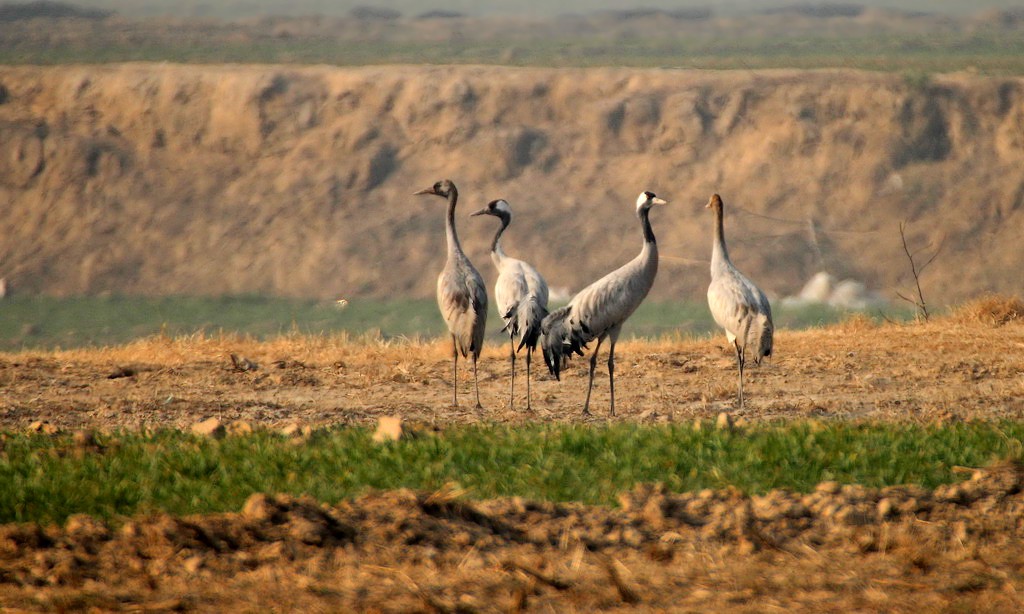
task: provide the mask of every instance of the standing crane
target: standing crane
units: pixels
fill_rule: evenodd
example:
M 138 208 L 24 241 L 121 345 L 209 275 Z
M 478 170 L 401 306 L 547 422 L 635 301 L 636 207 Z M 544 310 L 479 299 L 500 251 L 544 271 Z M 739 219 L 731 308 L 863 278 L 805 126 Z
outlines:
M 601 344 L 606 337 L 610 339 L 608 363 L 610 387 L 610 415 L 615 415 L 614 376 L 614 350 L 622 325 L 641 303 L 653 285 L 658 270 L 658 249 L 649 218 L 651 206 L 668 204 L 653 193 L 645 190 L 636 200 L 636 211 L 641 223 L 644 242 L 639 255 L 625 265 L 589 285 L 573 297 L 568 305 L 553 312 L 542 321 L 544 359 L 551 373 L 559 380 L 564 359 L 575 353 L 581 356 L 588 343 L 596 338 L 598 341 L 590 360 L 589 380 L 583 415 L 589 415 L 589 405 L 598 353 Z
M 715 219 L 711 265 L 711 281 L 707 293 L 710 310 L 716 323 L 724 329 L 728 340 L 735 348 L 739 373 L 739 390 L 738 394 L 740 409 L 744 408 L 743 377 L 748 347 L 752 350 L 754 363 L 759 365 L 763 357 L 770 356 L 772 352 L 774 331 L 770 304 L 765 294 L 746 277 L 737 270 L 730 260 L 724 237 L 724 215 L 722 198 L 717 194 L 713 194 L 706 206 L 714 211 Z
M 494 295 L 498 311 L 505 323 L 505 330 L 510 337 L 511 374 L 510 397 L 510 408 L 513 408 L 516 353 L 525 346 L 526 350 L 527 385 L 527 410 L 531 410 L 530 373 L 532 356 L 540 336 L 542 319 L 548 314 L 547 307 L 549 292 L 546 282 L 536 269 L 526 262 L 506 256 L 500 244 L 501 236 L 511 222 L 512 212 L 509 203 L 502 199 L 492 201 L 484 208 L 471 214 L 472 216 L 489 215 L 498 217 L 502 222 L 494 237 L 491 247 L 491 257 L 499 273 L 495 286 Z
M 458 198 L 457 188 L 452 181 L 446 179 L 435 183 L 432 187 L 417 191 L 414 195 L 431 194 L 448 199 L 446 224 L 447 258 L 445 266 L 438 278 L 437 295 L 438 305 L 452 338 L 453 348 L 453 378 L 454 406 L 458 408 L 457 379 L 457 366 L 459 353 L 464 357 L 472 355 L 477 408 L 481 409 L 477 376 L 477 362 L 482 349 L 486 322 L 487 304 L 487 293 L 482 277 L 463 252 L 455 229 L 454 214 Z

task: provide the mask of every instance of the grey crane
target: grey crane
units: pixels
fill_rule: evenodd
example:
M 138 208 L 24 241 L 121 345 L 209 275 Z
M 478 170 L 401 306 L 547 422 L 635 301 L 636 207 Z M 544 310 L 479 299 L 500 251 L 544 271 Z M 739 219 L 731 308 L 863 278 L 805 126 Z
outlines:
M 505 323 L 505 330 L 510 337 L 511 375 L 509 408 L 513 408 L 516 353 L 526 346 L 527 387 L 527 410 L 531 410 L 530 372 L 532 355 L 539 340 L 542 320 L 548 314 L 547 307 L 549 292 L 546 282 L 536 269 L 524 261 L 507 256 L 501 247 L 500 238 L 511 222 L 513 212 L 508 202 L 502 199 L 490 201 L 486 207 L 471 214 L 472 216 L 489 215 L 498 217 L 502 222 L 494 237 L 491 247 L 491 257 L 499 274 L 495 284 L 494 295 L 498 312 Z
M 594 339 L 598 341 L 590 360 L 589 380 L 583 415 L 589 415 L 589 405 L 598 353 L 601 343 L 606 337 L 610 339 L 608 363 L 610 388 L 610 415 L 615 415 L 614 376 L 614 350 L 622 325 L 641 303 L 653 285 L 658 267 L 658 249 L 649 218 L 651 206 L 668 204 L 653 193 L 645 190 L 636 200 L 636 211 L 641 223 L 644 242 L 640 254 L 628 263 L 591 284 L 574 296 L 566 306 L 553 312 L 542 321 L 543 338 L 542 345 L 545 361 L 552 374 L 559 380 L 564 359 L 574 354 L 583 355 L 583 348 Z
M 457 366 L 459 353 L 464 357 L 472 355 L 477 408 L 481 408 L 477 376 L 477 362 L 481 352 L 484 338 L 488 298 L 482 277 L 463 252 L 455 229 L 454 214 L 458 198 L 457 188 L 451 180 L 446 179 L 435 183 L 432 187 L 417 191 L 414 195 L 431 194 L 447 198 L 448 204 L 446 223 L 447 258 L 445 266 L 438 278 L 437 297 L 439 307 L 451 335 L 453 346 L 453 386 L 454 406 L 458 406 Z
M 725 330 L 728 341 L 734 345 L 739 371 L 739 388 L 738 394 L 740 409 L 744 408 L 743 377 L 748 348 L 752 350 L 754 363 L 759 365 L 762 359 L 772 353 L 774 331 L 770 304 L 765 294 L 752 282 L 737 270 L 730 260 L 724 237 L 724 208 L 722 198 L 717 194 L 713 194 L 706 206 L 714 211 L 715 219 L 711 265 L 711 281 L 707 293 L 710 310 L 716 323 Z

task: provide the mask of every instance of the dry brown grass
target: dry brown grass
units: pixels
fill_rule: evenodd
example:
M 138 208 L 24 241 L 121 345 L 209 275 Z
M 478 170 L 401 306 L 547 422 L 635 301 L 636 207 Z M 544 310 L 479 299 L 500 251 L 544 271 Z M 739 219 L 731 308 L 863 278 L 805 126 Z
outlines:
M 1024 301 L 1017 297 L 997 295 L 986 295 L 963 305 L 954 312 L 952 318 L 964 322 L 979 322 L 993 326 L 1002 326 L 1011 322 L 1016 322 L 1024 318 Z
M 534 365 L 534 414 L 524 413 L 524 381 L 518 378 L 516 410 L 507 408 L 508 360 L 504 344 L 487 345 L 479 363 L 480 390 L 486 410 L 450 409 L 451 363 L 449 341 L 383 341 L 370 337 L 285 335 L 265 342 L 243 337 L 195 335 L 183 338 L 150 337 L 117 348 L 0 354 L 0 380 L 6 392 L 0 403 L 0 425 L 18 429 L 39 418 L 67 427 L 86 425 L 103 428 L 168 425 L 182 427 L 209 416 L 274 424 L 294 420 L 320 424 L 367 423 L 390 413 L 429 422 L 577 420 L 585 392 L 587 359 L 573 360 L 561 383 L 547 376 L 539 356 Z M 766 365 L 749 371 L 745 417 L 750 420 L 804 419 L 809 417 L 911 421 L 1024 418 L 1024 321 L 1003 316 L 965 317 L 964 310 L 928 322 L 876 324 L 860 317 L 828 328 L 777 332 L 775 354 Z M 712 418 L 722 410 L 735 410 L 736 370 L 734 355 L 722 335 L 704 339 L 667 339 L 626 341 L 618 345 L 616 376 L 619 420 L 678 421 Z M 606 355 L 603 350 L 595 380 L 593 409 L 602 420 L 608 403 Z M 1013 300 L 971 307 L 966 314 L 1013 313 Z M 472 388 L 470 362 L 460 359 L 459 384 L 463 400 Z M 230 355 L 256 363 L 256 369 L 239 370 Z M 109 378 L 126 367 L 134 375 Z M 524 361 L 518 360 L 518 372 L 523 375 Z

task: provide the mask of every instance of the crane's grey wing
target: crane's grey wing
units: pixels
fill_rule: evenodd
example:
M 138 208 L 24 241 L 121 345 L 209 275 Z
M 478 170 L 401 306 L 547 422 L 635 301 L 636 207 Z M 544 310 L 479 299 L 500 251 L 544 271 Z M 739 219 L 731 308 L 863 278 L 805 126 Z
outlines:
M 529 264 L 524 262 L 523 265 L 524 276 L 528 287 L 528 292 L 534 294 L 539 305 L 546 309 L 549 299 L 549 289 L 547 283 L 537 270 Z
M 614 327 L 622 324 L 636 309 L 649 291 L 653 281 L 653 275 L 646 275 L 636 260 L 605 276 L 579 292 L 566 307 L 553 312 L 542 321 L 542 347 L 548 367 L 557 379 L 563 359 L 575 354 L 581 355 L 589 342 L 605 334 Z
M 710 311 L 717 325 L 725 330 L 728 339 L 730 343 L 734 341 L 740 328 L 742 319 L 747 311 L 745 304 L 742 299 L 742 293 L 734 284 L 726 283 L 726 278 L 714 278 L 708 288 L 707 297 Z
M 542 321 L 548 314 L 547 308 L 536 294 L 531 292 L 516 305 L 513 316 L 515 323 L 515 329 L 519 337 L 519 343 L 516 350 L 522 349 L 525 345 L 531 350 L 535 349 L 541 334 Z
M 548 316 L 549 287 L 537 269 L 528 263 L 523 262 L 523 272 L 529 290 L 525 306 L 521 305 L 519 309 L 519 315 L 523 333 L 519 347 L 528 346 L 532 351 L 536 346 L 542 333 L 542 320 Z
M 502 270 L 497 283 L 495 292 L 499 313 L 506 323 L 505 328 L 514 338 L 520 340 L 516 352 L 525 345 L 532 349 L 536 347 L 541 331 L 541 322 L 548 314 L 547 308 L 548 292 L 547 286 L 543 279 L 533 267 L 522 261 L 506 257 L 502 263 Z
M 748 341 L 749 346 L 755 348 L 754 360 L 756 364 L 760 364 L 761 358 L 772 355 L 774 328 L 770 304 L 765 293 L 747 279 L 747 281 L 758 299 L 758 314 L 751 326 Z
M 607 275 L 578 293 L 570 302 L 574 307 L 572 324 L 581 331 L 589 331 L 586 335 L 587 342 L 604 334 L 614 326 L 622 324 L 635 310 L 647 295 L 653 283 L 653 275 L 646 274 L 634 261 Z
M 472 274 L 469 283 L 474 296 L 473 300 L 474 320 L 473 339 L 471 349 L 475 357 L 479 357 L 482 350 L 486 326 L 488 300 L 486 287 L 482 277 L 477 270 L 470 265 L 470 270 Z
M 507 257 L 502 263 L 502 267 L 495 285 L 495 302 L 499 314 L 505 322 L 505 329 L 518 338 L 519 332 L 516 327 L 516 319 L 514 315 L 518 305 L 529 292 L 529 288 L 520 263 Z
M 715 322 L 725 330 L 730 344 L 738 338 L 742 340 L 741 347 L 756 347 L 755 362 L 771 353 L 773 333 L 773 326 L 770 305 L 764 293 L 733 267 L 715 275 L 708 289 L 708 303 Z
M 746 286 L 747 292 L 756 306 L 758 312 L 766 316 L 771 321 L 771 307 L 767 297 L 763 291 L 753 283 L 750 279 L 743 275 L 739 274 L 742 283 Z
M 483 280 L 477 271 L 470 265 L 466 267 L 447 267 L 438 278 L 438 303 L 449 330 L 455 339 L 458 350 L 465 358 L 472 351 L 478 357 L 482 347 L 486 323 L 487 295 Z

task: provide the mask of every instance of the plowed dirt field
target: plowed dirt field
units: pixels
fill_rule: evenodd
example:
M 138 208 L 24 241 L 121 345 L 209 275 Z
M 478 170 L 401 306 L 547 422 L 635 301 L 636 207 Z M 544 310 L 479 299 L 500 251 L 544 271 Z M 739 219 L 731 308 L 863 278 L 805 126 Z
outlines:
M 1007 463 L 971 473 L 967 482 L 930 491 L 912 485 L 878 490 L 823 482 L 814 493 L 775 492 L 751 497 L 731 490 L 676 494 L 643 484 L 622 495 L 618 509 L 514 500 L 471 502 L 450 493 L 382 492 L 335 504 L 255 494 L 239 513 L 183 518 L 152 516 L 107 523 L 76 515 L 62 527 L 0 526 L 0 605 L 17 609 L 247 611 L 281 610 L 474 612 L 633 610 L 646 611 L 1019 611 L 1024 609 L 1024 468 Z M 110 349 L 0 355 L 0 427 L 17 431 L 40 419 L 60 428 L 186 427 L 205 417 L 278 427 L 295 421 L 313 425 L 373 423 L 380 415 L 399 414 L 409 420 L 447 424 L 481 422 L 578 421 L 586 380 L 585 361 L 579 360 L 560 384 L 535 371 L 533 412 L 507 406 L 507 348 L 489 347 L 479 365 L 484 411 L 471 410 L 469 369 L 460 380 L 463 409 L 450 408 L 450 365 L 445 344 L 385 344 L 303 336 L 268 342 L 200 337 L 176 340 L 156 338 Z M 877 326 L 859 319 L 828 329 L 778 333 L 774 361 L 749 373 L 747 410 L 733 414 L 748 421 L 806 419 L 922 422 L 1024 418 L 1024 333 L 1019 304 L 992 300 L 929 323 Z M 618 420 L 664 422 L 709 418 L 734 407 L 735 365 L 723 339 L 621 343 L 616 366 Z M 595 388 L 593 421 L 607 420 L 607 376 L 602 365 Z

